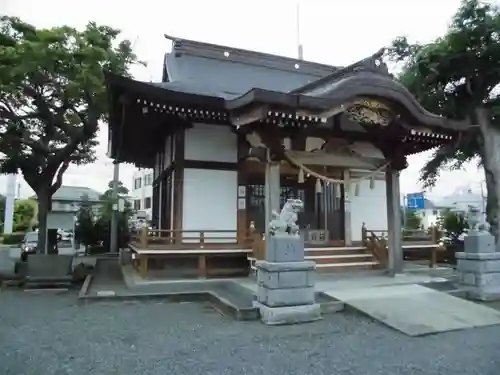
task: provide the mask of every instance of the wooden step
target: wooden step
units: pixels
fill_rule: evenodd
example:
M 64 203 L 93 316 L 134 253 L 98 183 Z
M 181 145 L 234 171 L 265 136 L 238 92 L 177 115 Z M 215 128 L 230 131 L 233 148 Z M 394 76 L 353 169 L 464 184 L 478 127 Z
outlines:
M 346 272 L 351 272 L 357 270 L 364 270 L 378 268 L 376 267 L 380 264 L 376 261 L 370 261 L 351 262 L 341 263 L 337 263 L 317 264 L 316 269 L 318 273 L 325 273 Z
M 306 256 L 304 260 L 311 260 L 316 262 L 316 264 L 342 263 L 350 263 L 360 261 L 358 262 L 368 261 L 373 259 L 373 255 L 366 253 L 362 253 L 360 254 L 346 254 L 328 255 L 324 255 Z
M 360 246 L 351 246 L 347 247 L 334 247 L 312 248 L 305 248 L 305 256 L 328 255 L 352 254 L 360 253 L 364 253 L 367 251 L 366 247 Z

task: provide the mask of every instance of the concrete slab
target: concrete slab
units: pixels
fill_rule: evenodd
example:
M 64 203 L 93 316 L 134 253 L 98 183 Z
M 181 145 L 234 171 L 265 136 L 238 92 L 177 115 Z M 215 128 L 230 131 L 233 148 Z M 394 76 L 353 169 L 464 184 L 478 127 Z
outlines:
M 73 260 L 73 256 L 63 255 L 54 255 L 32 254 L 28 258 L 28 276 L 33 277 L 62 277 L 66 276 L 70 273 Z
M 0 248 L 0 274 L 4 273 L 9 274 L 14 273 L 14 271 L 15 261 L 11 258 L 10 253 L 10 249 L 8 248 Z
M 367 287 L 354 289 L 334 290 L 326 291 L 327 294 L 387 325 L 410 336 L 418 336 L 461 329 L 487 326 L 500 324 L 500 312 L 487 307 L 418 285 L 392 285 L 388 286 Z
M 343 275 L 336 274 L 328 275 L 318 275 L 316 281 L 315 290 L 319 292 L 323 292 L 331 290 L 346 290 L 386 286 L 442 282 L 447 281 L 447 278 L 438 277 L 422 274 L 399 274 L 394 277 L 380 274 L 376 275 L 359 273 L 361 274 Z M 257 283 L 255 278 L 247 277 L 249 278 L 239 278 L 233 280 L 256 292 L 258 289 Z

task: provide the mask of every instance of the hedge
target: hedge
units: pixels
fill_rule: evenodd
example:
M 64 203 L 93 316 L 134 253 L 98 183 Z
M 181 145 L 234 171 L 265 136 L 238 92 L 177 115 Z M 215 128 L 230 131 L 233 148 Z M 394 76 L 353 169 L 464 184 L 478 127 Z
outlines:
M 24 239 L 25 235 L 24 233 L 13 233 L 11 234 L 4 234 L 3 237 L 3 244 L 9 245 L 13 245 L 21 243 L 22 240 Z

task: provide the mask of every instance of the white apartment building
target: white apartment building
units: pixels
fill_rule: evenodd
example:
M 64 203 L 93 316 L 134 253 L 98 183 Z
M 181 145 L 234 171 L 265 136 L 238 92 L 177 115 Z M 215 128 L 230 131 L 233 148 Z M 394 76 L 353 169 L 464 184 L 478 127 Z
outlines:
M 133 173 L 132 189 L 130 195 L 132 202 L 134 210 L 144 212 L 147 219 L 150 220 L 152 219 L 152 192 L 153 174 L 153 170 L 149 169 L 138 169 Z

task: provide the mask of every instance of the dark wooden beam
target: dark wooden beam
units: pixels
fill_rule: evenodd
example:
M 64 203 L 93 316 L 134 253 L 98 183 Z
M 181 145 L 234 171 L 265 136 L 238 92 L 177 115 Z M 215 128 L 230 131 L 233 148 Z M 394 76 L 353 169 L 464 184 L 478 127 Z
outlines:
M 198 169 L 217 170 L 236 171 L 238 167 L 238 163 L 226 162 L 213 161 L 195 160 L 184 160 L 183 165 L 184 169 Z
M 306 143 L 308 135 L 304 132 L 297 129 L 295 129 L 290 136 L 292 150 L 297 150 L 304 151 L 306 148 Z

